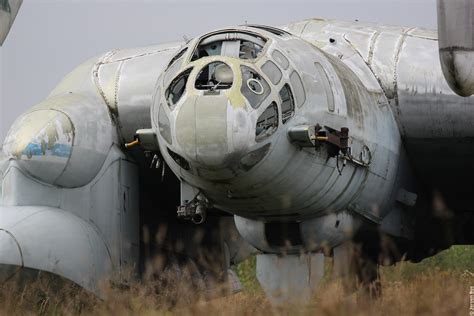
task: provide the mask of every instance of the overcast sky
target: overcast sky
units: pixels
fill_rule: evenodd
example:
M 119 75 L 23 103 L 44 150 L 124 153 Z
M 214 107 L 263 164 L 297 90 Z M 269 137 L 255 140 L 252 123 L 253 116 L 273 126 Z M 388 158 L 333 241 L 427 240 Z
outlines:
M 185 36 L 190 38 L 216 28 L 246 23 L 265 24 L 277 26 L 290 22 L 315 17 L 350 20 L 368 21 L 378 23 L 436 28 L 436 0 L 258 0 L 186 0 L 35 0 L 24 0 L 14 25 L 0 52 L 0 142 L 2 141 L 14 119 L 23 111 L 44 99 L 59 81 L 78 64 L 91 57 L 114 48 L 134 47 L 179 40 Z

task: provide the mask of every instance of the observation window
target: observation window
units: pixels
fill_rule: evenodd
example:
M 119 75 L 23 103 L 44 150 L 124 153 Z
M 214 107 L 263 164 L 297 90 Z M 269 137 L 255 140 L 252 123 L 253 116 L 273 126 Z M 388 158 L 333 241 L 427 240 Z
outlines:
M 290 76 L 290 80 L 293 87 L 296 98 L 296 100 L 298 107 L 300 107 L 304 104 L 306 100 L 306 96 L 303 84 L 301 78 L 297 72 L 295 71 L 294 70 Z
M 174 56 L 169 63 L 166 69 L 169 69 L 177 60 L 181 59 L 186 52 L 188 48 L 187 47 L 183 49 L 180 52 Z
M 220 33 L 209 36 L 201 40 L 193 54 L 191 61 L 194 61 L 207 56 L 224 56 L 238 58 L 248 60 L 257 58 L 262 51 L 267 41 L 262 37 L 249 33 L 232 32 L 230 33 Z
M 203 68 L 198 75 L 195 84 L 195 88 L 199 90 L 219 90 L 228 89 L 232 86 L 234 78 L 233 72 L 231 68 L 226 64 L 222 62 L 212 62 Z
M 182 73 L 172 81 L 168 89 L 167 89 L 165 97 L 166 97 L 168 104 L 171 109 L 173 109 L 175 105 L 176 105 L 184 94 L 186 89 L 186 85 L 190 74 L 192 70 L 192 68 L 190 68 Z
M 246 97 L 250 104 L 254 109 L 258 108 L 261 104 L 269 95 L 271 91 L 268 84 L 257 72 L 250 68 L 246 66 L 241 66 L 242 74 L 242 82 L 241 93 Z
M 164 84 L 165 86 L 169 85 L 171 81 L 177 74 L 181 68 L 183 64 L 184 58 L 183 56 L 187 49 L 186 47 L 184 50 L 183 50 L 174 57 L 170 62 L 164 74 Z
M 277 63 L 284 69 L 288 69 L 289 65 L 289 61 L 280 51 L 276 50 L 274 52 L 273 50 L 272 56 Z
M 188 161 L 184 158 L 178 154 L 174 152 L 170 149 L 168 147 L 168 152 L 172 159 L 182 168 L 186 170 L 190 170 L 190 166 Z
M 256 129 L 256 142 L 261 141 L 273 134 L 278 128 L 278 108 L 276 103 L 272 102 L 270 106 L 265 110 L 257 120 Z
M 262 70 L 267 76 L 274 85 L 277 85 L 280 81 L 283 75 L 282 73 L 276 64 L 269 60 L 262 66 Z
M 282 104 L 281 102 L 282 120 L 283 124 L 284 124 L 294 115 L 295 107 L 294 102 L 294 98 L 291 90 L 288 84 L 285 84 L 283 88 L 280 90 L 279 94 L 281 98 Z

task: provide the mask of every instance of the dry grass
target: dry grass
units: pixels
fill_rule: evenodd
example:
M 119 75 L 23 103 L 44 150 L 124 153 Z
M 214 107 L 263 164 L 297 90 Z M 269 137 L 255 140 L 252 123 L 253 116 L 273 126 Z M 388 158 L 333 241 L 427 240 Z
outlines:
M 389 268 L 383 268 L 381 274 L 383 286 L 383 292 L 380 298 L 373 300 L 366 299 L 361 293 L 345 294 L 340 283 L 326 278 L 309 306 L 286 306 L 282 308 L 272 307 L 266 300 L 254 279 L 252 270 L 254 261 L 249 260 L 238 268 L 239 275 L 244 282 L 245 290 L 241 293 L 216 299 L 207 300 L 198 296 L 196 292 L 188 287 L 189 280 L 185 278 L 168 284 L 173 284 L 165 289 L 149 284 L 145 285 L 135 284 L 125 287 L 110 287 L 106 290 L 108 299 L 100 300 L 69 284 L 64 285 L 48 278 L 40 278 L 26 286 L 15 287 L 12 282 L 0 286 L 0 315 L 132 315 L 212 315 L 216 314 L 235 315 L 383 315 L 469 315 L 470 299 L 470 286 L 474 284 L 474 276 L 465 271 L 465 267 L 458 266 L 450 267 L 433 267 L 429 261 L 417 265 L 405 263 Z

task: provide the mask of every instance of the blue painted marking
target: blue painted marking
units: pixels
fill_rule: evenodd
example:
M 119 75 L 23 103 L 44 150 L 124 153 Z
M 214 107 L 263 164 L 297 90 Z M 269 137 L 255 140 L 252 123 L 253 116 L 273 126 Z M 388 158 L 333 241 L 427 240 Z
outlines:
M 41 145 L 32 143 L 29 143 L 22 153 L 22 155 L 25 155 L 29 157 L 36 156 L 53 156 L 65 158 L 69 158 L 71 154 L 72 150 L 72 146 L 71 145 L 59 144 L 55 144 L 52 149 L 46 149 L 45 153 L 43 155 L 43 152 L 41 148 Z

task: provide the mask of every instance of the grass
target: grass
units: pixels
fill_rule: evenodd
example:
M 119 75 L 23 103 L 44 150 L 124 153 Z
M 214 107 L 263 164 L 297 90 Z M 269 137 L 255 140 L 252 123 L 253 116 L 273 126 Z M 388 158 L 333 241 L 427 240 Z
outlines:
M 71 285 L 66 285 L 58 291 L 54 291 L 55 283 L 47 279 L 40 278 L 33 283 L 16 291 L 12 291 L 11 284 L 0 285 L 0 315 L 169 315 L 342 315 L 469 315 L 470 299 L 470 286 L 474 284 L 474 247 L 457 246 L 416 264 L 404 263 L 380 269 L 383 286 L 381 297 L 375 300 L 367 300 L 361 293 L 345 294 L 339 281 L 331 279 L 328 272 L 311 304 L 307 306 L 288 306 L 277 308 L 270 305 L 266 300 L 255 277 L 255 258 L 250 258 L 235 268 L 244 288 L 241 293 L 210 300 L 199 297 L 199 293 L 188 287 L 189 281 L 186 277 L 175 282 L 168 282 L 173 285 L 164 291 L 152 285 L 133 284 L 126 288 L 107 288 L 108 300 L 100 300 Z

